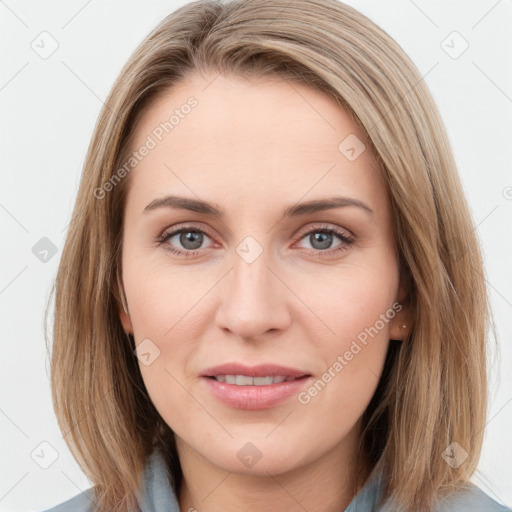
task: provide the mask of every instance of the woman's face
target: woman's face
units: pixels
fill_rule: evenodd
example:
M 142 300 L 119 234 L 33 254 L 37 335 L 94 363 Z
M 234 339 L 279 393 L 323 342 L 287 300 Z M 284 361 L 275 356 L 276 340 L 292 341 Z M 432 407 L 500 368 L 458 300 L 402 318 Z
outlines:
M 148 109 L 136 127 L 132 148 L 139 155 L 131 173 L 124 220 L 122 275 L 129 315 L 120 312 L 124 328 L 134 334 L 143 379 L 155 407 L 177 436 L 178 449 L 226 471 L 256 474 L 278 474 L 332 455 L 352 456 L 362 415 L 376 389 L 390 339 L 400 339 L 405 312 L 397 303 L 401 298 L 389 200 L 368 145 L 348 115 L 333 99 L 308 87 L 276 78 L 249 81 L 236 76 L 213 75 L 206 79 L 195 73 L 161 97 Z M 328 202 L 335 198 L 329 208 L 315 202 Z

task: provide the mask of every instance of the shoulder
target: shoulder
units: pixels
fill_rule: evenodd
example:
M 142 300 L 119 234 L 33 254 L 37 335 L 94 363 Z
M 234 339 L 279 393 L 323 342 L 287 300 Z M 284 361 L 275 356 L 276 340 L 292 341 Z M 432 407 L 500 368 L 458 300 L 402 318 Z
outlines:
M 42 512 L 94 512 L 94 492 L 92 487 L 86 490 L 66 501 L 50 509 L 46 510 Z
M 512 512 L 512 509 L 500 503 L 492 498 L 476 485 L 470 482 L 466 482 L 460 489 L 445 496 L 439 500 L 433 512 Z M 347 508 L 345 512 L 359 512 L 371 510 L 377 512 L 393 512 L 400 508 L 389 499 L 382 504 L 378 503 L 384 493 L 384 486 L 382 474 L 378 473 L 373 476 L 362 491 L 353 502 L 353 508 Z
M 512 509 L 500 504 L 473 483 L 468 482 L 461 490 L 445 498 L 439 505 L 437 512 L 512 512 Z
M 179 512 L 178 500 L 170 483 L 165 461 L 162 455 L 159 451 L 155 450 L 149 458 L 144 469 L 141 488 L 135 491 L 137 502 L 137 508 L 132 512 L 140 512 L 140 510 L 165 510 L 171 512 Z M 96 512 L 94 487 L 91 487 L 68 500 L 42 512 Z

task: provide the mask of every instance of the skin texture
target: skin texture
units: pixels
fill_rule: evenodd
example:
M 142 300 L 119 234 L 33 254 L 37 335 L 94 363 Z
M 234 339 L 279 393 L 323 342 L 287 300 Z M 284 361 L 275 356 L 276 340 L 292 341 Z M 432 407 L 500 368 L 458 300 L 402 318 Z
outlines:
M 155 128 L 193 95 L 199 103 L 131 172 L 124 220 L 122 278 L 129 313 L 120 310 L 123 327 L 140 343 L 148 338 L 161 353 L 148 365 L 139 363 L 147 391 L 160 414 L 175 433 L 184 479 L 179 495 L 181 510 L 218 511 L 294 510 L 341 511 L 351 502 L 354 457 L 361 417 L 379 382 L 389 341 L 404 338 L 409 317 L 405 307 L 382 327 L 307 405 L 299 402 L 296 395 L 273 407 L 256 411 L 227 406 L 212 395 L 199 376 L 207 367 L 233 361 L 247 364 L 276 363 L 305 370 L 316 380 L 346 352 L 359 334 L 371 326 L 397 302 L 404 299 L 404 290 L 400 287 L 389 201 L 375 161 L 368 148 L 352 162 L 337 147 L 350 133 L 365 141 L 347 113 L 333 99 L 314 89 L 277 78 L 250 80 L 236 76 L 191 74 L 150 106 L 136 127 L 132 147 L 139 148 Z M 372 208 L 372 215 L 360 207 L 350 206 L 282 219 L 284 208 L 297 203 L 336 195 L 356 198 Z M 212 202 L 227 211 L 224 219 L 186 210 L 163 208 L 141 213 L 150 202 L 170 194 Z M 199 249 L 178 234 L 160 245 L 156 241 L 162 233 L 193 224 L 190 229 L 205 231 Z M 252 236 L 264 252 L 250 264 L 235 251 L 246 236 Z M 349 246 L 335 235 L 322 246 L 313 235 L 322 227 L 336 228 L 354 240 Z M 244 465 L 236 454 L 250 441 L 262 457 L 251 467 Z M 192 256 L 171 254 L 167 246 L 190 252 Z

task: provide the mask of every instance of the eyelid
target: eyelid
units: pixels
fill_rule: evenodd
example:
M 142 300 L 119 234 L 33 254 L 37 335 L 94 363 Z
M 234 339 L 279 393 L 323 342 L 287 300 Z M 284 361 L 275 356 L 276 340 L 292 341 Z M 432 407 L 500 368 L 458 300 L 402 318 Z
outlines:
M 301 237 L 314 231 L 331 230 L 337 233 L 344 234 L 348 238 L 355 238 L 351 231 L 347 229 L 337 225 L 328 223 L 323 223 L 319 221 L 321 225 L 317 225 L 319 222 L 314 222 L 307 225 L 299 230 L 295 236 Z
M 169 228 L 165 228 L 157 238 L 158 241 L 164 238 L 168 235 L 174 234 L 181 229 L 190 229 L 191 231 L 196 230 L 204 233 L 213 239 L 214 237 L 210 231 L 201 224 L 192 222 L 184 222 L 173 226 Z

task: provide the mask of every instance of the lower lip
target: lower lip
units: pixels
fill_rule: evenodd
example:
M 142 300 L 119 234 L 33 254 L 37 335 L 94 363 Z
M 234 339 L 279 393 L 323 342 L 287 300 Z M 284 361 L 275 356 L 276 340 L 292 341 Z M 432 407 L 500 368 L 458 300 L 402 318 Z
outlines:
M 269 408 L 274 406 L 299 393 L 302 388 L 310 381 L 311 376 L 305 376 L 294 380 L 262 386 L 251 385 L 243 386 L 221 382 L 209 377 L 202 377 L 202 379 L 215 397 L 227 405 L 233 407 L 241 409 L 254 410 Z

